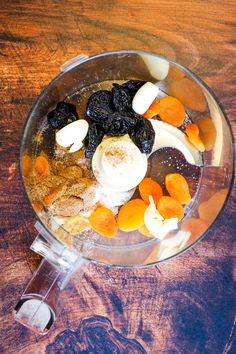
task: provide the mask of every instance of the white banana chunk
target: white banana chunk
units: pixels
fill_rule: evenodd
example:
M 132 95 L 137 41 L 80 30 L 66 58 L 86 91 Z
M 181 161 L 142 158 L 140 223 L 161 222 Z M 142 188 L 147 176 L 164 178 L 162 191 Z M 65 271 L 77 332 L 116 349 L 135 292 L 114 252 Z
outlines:
M 177 128 L 167 123 L 153 119 L 149 119 L 155 131 L 155 139 L 153 147 L 151 154 L 157 150 L 162 148 L 169 147 L 174 148 L 178 150 L 183 154 L 185 158 L 189 163 L 194 165 L 201 166 L 202 164 L 202 159 L 201 155 L 197 149 L 191 144 L 188 141 L 185 134 Z
M 61 129 L 56 133 L 56 140 L 57 144 L 63 147 L 70 147 L 69 153 L 70 152 L 71 153 L 80 150 L 83 145 L 83 143 L 82 142 L 87 134 L 89 126 L 87 121 L 85 120 L 80 119 L 73 122 L 67 125 Z
M 132 103 L 132 107 L 134 111 L 138 114 L 144 114 L 148 109 L 157 96 L 159 92 L 159 90 L 157 86 L 150 82 L 147 82 L 137 91 L 133 99 Z
M 151 234 L 155 237 L 161 239 L 159 240 L 163 240 L 164 238 L 169 232 L 174 230 L 178 228 L 178 218 L 176 218 L 164 219 L 161 215 L 157 210 L 152 196 L 149 196 L 149 199 L 150 203 L 145 212 L 144 217 L 144 222 L 146 227 Z
M 191 235 L 192 234 L 188 231 L 180 230 L 175 234 L 170 237 L 170 238 L 163 240 L 162 245 L 163 246 L 171 248 L 175 248 L 182 249 L 185 245 L 189 239 L 189 238 Z

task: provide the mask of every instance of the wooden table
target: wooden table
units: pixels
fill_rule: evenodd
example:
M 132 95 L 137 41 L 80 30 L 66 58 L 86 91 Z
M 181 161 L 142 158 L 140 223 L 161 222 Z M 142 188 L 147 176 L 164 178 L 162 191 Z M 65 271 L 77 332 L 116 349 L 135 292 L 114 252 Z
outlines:
M 84 353 L 113 353 L 223 354 L 236 353 L 235 332 L 235 298 L 233 277 L 235 254 L 233 246 L 236 223 L 236 187 L 219 219 L 203 241 L 187 253 L 167 263 L 141 270 L 118 270 L 91 264 L 82 278 L 76 277 L 64 293 L 64 309 L 53 330 L 46 337 L 40 337 L 15 322 L 12 316 L 12 310 L 40 259 L 30 251 L 29 247 L 36 233 L 33 226 L 35 219 L 22 192 L 18 168 L 19 146 L 23 125 L 30 107 L 44 86 L 59 73 L 59 65 L 79 53 L 91 54 L 120 49 L 137 49 L 161 54 L 186 66 L 197 73 L 213 89 L 223 105 L 236 135 L 235 75 L 236 67 L 235 53 L 236 35 L 236 1 L 184 1 L 170 0 L 122 1 L 90 0 L 84 1 L 30 0 L 26 2 L 15 0 L 1 1 L 0 24 L 0 70 L 1 74 L 0 135 L 1 144 L 0 195 L 1 220 L 0 225 L 1 292 L 0 353 Z

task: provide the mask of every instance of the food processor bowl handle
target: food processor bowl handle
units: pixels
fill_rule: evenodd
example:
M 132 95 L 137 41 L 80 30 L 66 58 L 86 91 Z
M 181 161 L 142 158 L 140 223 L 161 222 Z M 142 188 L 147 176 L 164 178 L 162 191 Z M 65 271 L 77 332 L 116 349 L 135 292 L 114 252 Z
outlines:
M 72 275 L 76 271 L 82 273 L 83 269 L 82 264 L 89 263 L 81 255 L 57 240 L 38 222 L 34 225 L 39 233 L 30 248 L 43 257 L 40 265 L 33 275 L 23 294 L 14 309 L 13 314 L 16 320 L 25 326 L 40 334 L 46 334 L 51 327 L 60 312 L 61 307 L 59 296 L 61 292 L 65 287 Z M 88 58 L 86 54 L 80 54 L 75 57 L 67 61 L 60 66 L 60 71 L 64 72 L 71 69 Z
M 37 222 L 36 225 L 37 230 L 41 232 L 36 238 L 30 248 L 44 257 L 29 283 L 20 299 L 16 305 L 13 312 L 15 319 L 23 325 L 40 334 L 46 334 L 58 316 L 61 308 L 60 296 L 61 292 L 66 286 L 72 275 L 76 272 L 83 273 L 84 265 L 90 263 L 80 255 L 71 249 L 65 246 L 53 237 Z

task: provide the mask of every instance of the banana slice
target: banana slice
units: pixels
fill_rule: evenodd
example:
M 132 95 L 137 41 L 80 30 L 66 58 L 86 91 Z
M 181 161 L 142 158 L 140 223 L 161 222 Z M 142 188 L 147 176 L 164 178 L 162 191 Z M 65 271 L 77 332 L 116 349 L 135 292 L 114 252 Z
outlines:
M 145 225 L 150 233 L 155 237 L 161 239 L 159 240 L 163 240 L 168 233 L 178 228 L 178 218 L 176 218 L 164 219 L 157 210 L 152 196 L 150 196 L 149 199 L 150 203 L 145 212 L 144 217 L 144 221 Z
M 61 129 L 56 133 L 56 140 L 57 144 L 63 147 L 70 147 L 69 153 L 70 152 L 71 153 L 80 150 L 83 145 L 82 141 L 85 137 L 88 131 L 88 126 L 89 128 L 88 122 L 85 120 L 81 119 L 73 122 L 67 125 Z
M 149 119 L 155 131 L 155 139 L 153 147 L 151 154 L 157 150 L 162 148 L 169 147 L 174 148 L 182 152 L 186 159 L 189 163 L 194 165 L 201 166 L 203 162 L 201 155 L 197 149 L 192 145 L 188 141 L 184 133 L 177 128 L 170 125 L 170 124 L 153 119 Z
M 147 82 L 137 91 L 133 99 L 132 103 L 132 107 L 134 111 L 138 114 L 144 114 L 157 96 L 159 92 L 159 88 L 154 84 L 150 82 Z

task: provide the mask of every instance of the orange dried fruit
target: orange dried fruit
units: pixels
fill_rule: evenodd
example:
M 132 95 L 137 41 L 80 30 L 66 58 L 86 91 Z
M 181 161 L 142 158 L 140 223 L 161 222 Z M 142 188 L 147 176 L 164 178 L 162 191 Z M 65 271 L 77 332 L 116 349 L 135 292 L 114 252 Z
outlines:
M 162 121 L 163 121 L 176 127 L 180 127 L 183 123 L 185 118 L 185 110 L 183 105 L 179 100 L 174 97 L 170 96 L 166 96 L 166 97 L 161 98 L 159 102 L 158 101 L 159 109 L 159 113 L 158 113 Z
M 195 146 L 200 152 L 204 152 L 205 151 L 205 147 L 204 144 L 199 135 L 199 129 L 197 125 L 195 124 L 188 124 L 186 127 L 185 131 L 191 144 Z
M 184 77 L 185 76 L 185 72 L 179 67 L 171 65 L 170 65 L 168 74 L 167 79 L 169 83 L 176 80 Z
M 216 136 L 216 129 L 212 120 L 210 117 L 200 117 L 196 122 L 197 125 L 199 129 L 199 135 L 201 139 L 204 144 L 205 148 L 206 151 L 210 151 L 213 147 L 215 142 Z
M 203 112 L 206 110 L 206 102 L 205 97 L 200 87 L 193 81 L 188 78 L 184 77 L 176 80 L 175 80 L 169 84 L 169 90 L 170 94 L 180 100 L 183 104 L 185 106 L 191 109 L 196 111 Z
M 24 154 L 22 158 L 22 173 L 24 177 L 28 177 L 31 171 L 32 167 L 32 161 L 29 155 L 28 154 Z
M 175 199 L 171 197 L 167 196 L 162 196 L 164 197 L 161 197 L 158 203 L 157 208 L 159 212 L 164 219 L 177 218 L 180 220 L 183 218 L 184 214 L 184 209 L 182 205 Z
M 35 201 L 31 203 L 33 204 L 32 205 L 35 212 L 40 212 L 41 211 L 43 207 L 41 203 L 36 201 Z
M 162 188 L 159 183 L 156 182 L 150 178 L 144 178 L 141 182 L 138 187 L 139 188 L 139 192 L 141 196 L 145 203 L 149 204 L 149 196 L 152 196 L 155 204 L 157 205 L 158 202 L 160 198 L 163 194 Z
M 58 192 L 57 190 L 54 190 L 52 191 L 46 196 L 45 197 L 43 200 L 43 204 L 46 206 L 48 206 L 52 204 L 57 198 Z
M 191 232 L 191 235 L 188 241 L 189 244 L 195 241 L 206 231 L 207 227 L 207 225 L 205 221 L 197 218 L 191 218 L 187 220 L 183 222 L 183 223 L 181 226 L 181 230 Z
M 160 107 L 159 105 L 159 101 L 155 100 L 153 102 L 148 109 L 143 115 L 144 117 L 150 119 L 148 118 L 152 118 L 158 114 L 159 114 Z
M 181 102 L 174 97 L 168 96 L 161 98 L 159 101 L 155 100 L 144 114 L 145 119 L 146 118 L 152 118 L 158 114 L 160 116 L 161 120 L 174 126 L 177 127 L 181 126 L 183 124 L 185 116 L 185 112 L 184 107 Z
M 107 208 L 102 206 L 98 206 L 92 213 L 89 218 L 89 220 L 93 229 L 100 234 L 107 237 L 114 237 L 117 231 L 117 223 L 115 217 L 113 213 L 110 209 Z
M 198 208 L 198 212 L 200 219 L 205 221 L 208 225 L 212 223 L 215 219 L 223 205 L 225 201 L 227 193 L 227 189 L 223 189 L 213 194 L 208 200 L 201 203 Z
M 189 191 L 189 187 L 187 181 L 183 175 L 176 173 L 172 173 L 165 176 L 165 182 L 166 188 L 171 197 L 175 199 L 180 203 L 182 204 L 186 204 L 190 202 L 191 198 L 190 192 Z
M 46 157 L 42 155 L 39 155 L 36 159 L 34 163 L 34 168 L 38 175 L 42 176 L 40 177 L 45 177 L 49 175 L 50 174 L 50 170 L 48 161 Z
M 118 226 L 121 230 L 126 232 L 133 231 L 140 228 L 144 223 L 144 214 L 147 207 L 147 206 L 143 200 L 139 199 L 134 199 L 125 204 L 120 208 L 117 220 Z

